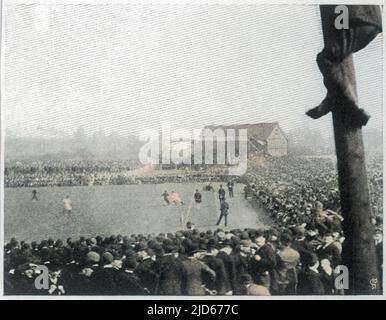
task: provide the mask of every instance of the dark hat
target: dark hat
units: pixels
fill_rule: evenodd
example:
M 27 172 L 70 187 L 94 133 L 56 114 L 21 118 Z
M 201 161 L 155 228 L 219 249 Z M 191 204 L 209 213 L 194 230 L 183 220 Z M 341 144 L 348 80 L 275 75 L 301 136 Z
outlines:
M 287 233 L 283 233 L 280 238 L 280 242 L 284 245 L 289 245 L 293 240 L 291 235 Z
M 207 245 L 207 249 L 210 249 L 208 250 L 216 248 L 218 244 L 216 240 L 214 238 L 210 238 L 208 241 Z
M 138 243 L 135 247 L 135 251 L 140 252 L 138 251 L 143 251 L 147 249 L 147 247 L 146 243 L 142 242 Z
M 201 241 L 199 245 L 199 249 L 205 251 L 207 250 L 207 243 L 203 241 Z
M 159 245 L 157 241 L 153 240 L 149 240 L 147 244 L 149 248 L 153 248 L 158 245 Z
M 166 239 L 163 239 L 162 244 L 164 247 L 170 245 L 174 244 L 172 243 L 174 242 L 170 239 L 168 238 L 164 238 Z
M 213 234 L 214 233 L 210 230 L 207 230 L 206 233 L 207 236 L 212 236 Z
M 318 257 L 315 253 L 309 252 L 304 255 L 304 257 L 303 262 L 306 267 L 314 266 L 317 262 L 318 261 Z
M 243 240 L 249 240 L 250 238 L 248 233 L 246 232 L 242 232 L 240 236 L 240 239 Z
M 146 249 L 147 254 L 151 257 L 155 255 L 155 253 L 153 249 L 149 248 Z
M 102 256 L 106 261 L 110 263 L 114 260 L 114 256 L 109 252 L 104 252 Z
M 188 238 L 190 236 L 191 232 L 192 231 L 184 230 L 182 233 L 185 238 Z
M 265 232 L 262 230 L 257 230 L 255 233 L 255 238 L 264 237 L 266 237 Z
M 16 267 L 15 272 L 20 274 L 28 270 L 32 270 L 32 269 L 29 263 L 22 263 L 24 264 L 20 264 Z
M 178 251 L 178 250 L 177 246 L 173 245 L 168 245 L 163 248 L 166 254 L 167 253 L 174 253 Z
M 195 242 L 193 242 L 191 243 L 190 244 L 187 249 L 188 249 L 188 254 L 191 255 L 203 250 L 200 250 L 200 246 L 199 243 Z
M 244 284 L 246 284 L 253 283 L 253 282 L 252 278 L 250 274 L 244 273 L 246 274 L 242 274 L 240 278 L 241 282 Z
M 63 245 L 63 241 L 59 239 L 55 242 L 55 247 L 61 247 Z
M 127 248 L 124 252 L 124 254 L 126 257 L 129 256 L 133 256 L 137 253 L 131 248 Z
M 164 254 L 164 251 L 161 245 L 157 244 L 152 247 L 152 248 L 156 256 L 160 256 Z
M 228 239 L 224 239 L 226 240 L 222 241 L 222 245 L 225 246 L 232 246 L 233 244 L 232 240 Z
M 234 236 L 230 239 L 231 241 L 233 246 L 241 245 L 239 244 L 241 243 L 239 238 L 235 236 Z
M 123 261 L 122 265 L 124 269 L 135 269 L 137 265 L 137 261 L 134 256 L 130 256 L 128 257 Z
M 177 247 L 176 247 L 171 239 L 166 238 L 166 239 L 163 240 L 162 245 L 163 249 L 165 252 L 166 253 L 170 253 L 177 252 Z

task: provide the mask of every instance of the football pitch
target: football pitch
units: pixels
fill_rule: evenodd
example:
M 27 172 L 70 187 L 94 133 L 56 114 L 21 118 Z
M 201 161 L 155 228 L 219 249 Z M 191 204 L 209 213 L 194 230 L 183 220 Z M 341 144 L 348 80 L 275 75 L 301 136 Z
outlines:
M 213 184 L 215 191 L 203 191 L 204 183 L 167 183 L 163 184 L 121 185 L 69 187 L 46 187 L 36 188 L 38 201 L 32 201 L 32 188 L 5 188 L 4 212 L 5 240 L 15 237 L 19 240 L 36 241 L 49 238 L 64 239 L 71 237 L 77 238 L 81 236 L 92 237 L 98 235 L 107 236 L 120 234 L 124 235 L 137 234 L 157 234 L 161 232 L 174 232 L 181 229 L 190 220 L 199 230 L 215 229 L 219 213 L 219 206 L 218 193 L 219 183 Z M 254 207 L 243 196 L 243 185 L 239 184 L 235 186 L 234 198 L 227 200 L 230 206 L 227 229 L 240 228 L 257 228 L 264 227 L 267 223 L 268 219 L 263 209 Z M 184 202 L 184 205 L 166 205 L 161 194 L 165 191 L 176 191 Z M 193 197 L 196 188 L 202 193 L 203 201 L 200 209 L 195 208 Z M 63 206 L 63 200 L 67 195 L 71 200 L 73 209 L 71 214 L 64 213 Z M 224 220 L 219 226 L 224 227 Z

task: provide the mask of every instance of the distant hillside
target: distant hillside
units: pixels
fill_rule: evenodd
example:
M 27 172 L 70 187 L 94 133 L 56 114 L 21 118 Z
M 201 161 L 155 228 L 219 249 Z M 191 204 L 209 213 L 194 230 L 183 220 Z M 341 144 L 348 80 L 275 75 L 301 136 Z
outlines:
M 85 159 L 107 159 L 116 160 L 120 159 L 133 160 L 137 160 L 141 142 L 136 138 L 131 136 L 126 138 L 115 135 L 106 136 L 102 135 L 95 135 L 91 137 L 85 137 L 81 139 L 74 137 L 43 138 L 33 137 L 29 138 L 23 137 L 5 137 L 5 161 L 26 159 L 37 160 L 74 159 L 78 160 Z

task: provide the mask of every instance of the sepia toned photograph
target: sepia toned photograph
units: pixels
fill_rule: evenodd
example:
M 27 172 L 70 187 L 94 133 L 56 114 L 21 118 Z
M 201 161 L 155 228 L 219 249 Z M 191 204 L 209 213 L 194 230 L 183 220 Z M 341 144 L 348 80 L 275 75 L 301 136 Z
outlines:
M 43 298 L 99 297 L 161 299 L 194 297 L 247 299 L 342 298 L 356 296 L 383 297 L 383 104 L 385 43 L 382 32 L 385 9 L 381 2 L 309 3 L 242 1 L 182 1 L 2 0 L 1 68 L 1 229 L 2 293 L 4 297 Z

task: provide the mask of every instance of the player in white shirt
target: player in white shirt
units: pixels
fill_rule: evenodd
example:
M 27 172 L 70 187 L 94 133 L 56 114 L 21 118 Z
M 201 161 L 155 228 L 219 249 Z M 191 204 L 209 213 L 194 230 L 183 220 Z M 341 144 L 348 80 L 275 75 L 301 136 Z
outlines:
M 72 202 L 69 197 L 70 196 L 66 196 L 63 200 L 64 209 L 64 213 L 71 213 L 72 211 Z

